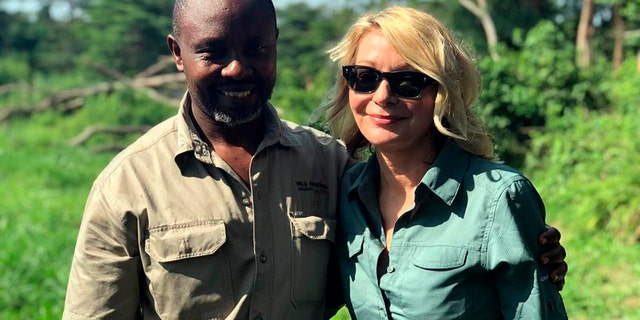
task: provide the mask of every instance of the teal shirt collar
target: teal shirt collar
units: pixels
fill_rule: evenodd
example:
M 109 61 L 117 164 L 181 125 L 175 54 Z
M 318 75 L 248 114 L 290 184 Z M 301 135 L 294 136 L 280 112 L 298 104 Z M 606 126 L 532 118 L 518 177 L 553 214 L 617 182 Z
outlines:
M 470 162 L 470 154 L 466 152 L 453 142 L 447 141 L 432 166 L 424 175 L 421 182 L 448 205 L 452 204 L 462 184 L 462 180 Z M 351 195 L 357 189 L 361 199 L 366 200 L 372 200 L 362 196 L 367 195 L 376 195 L 379 178 L 379 166 L 376 156 L 371 156 L 369 160 L 363 166 L 360 172 L 354 182 L 348 190 Z

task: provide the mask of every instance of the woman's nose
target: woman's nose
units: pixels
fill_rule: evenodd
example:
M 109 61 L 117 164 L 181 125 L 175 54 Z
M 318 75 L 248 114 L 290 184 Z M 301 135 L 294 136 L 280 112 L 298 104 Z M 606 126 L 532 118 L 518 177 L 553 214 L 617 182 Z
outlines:
M 373 95 L 372 100 L 376 103 L 380 105 L 385 105 L 389 103 L 393 98 L 393 94 L 390 87 L 389 82 L 385 79 L 383 79 L 376 90 L 373 93 Z

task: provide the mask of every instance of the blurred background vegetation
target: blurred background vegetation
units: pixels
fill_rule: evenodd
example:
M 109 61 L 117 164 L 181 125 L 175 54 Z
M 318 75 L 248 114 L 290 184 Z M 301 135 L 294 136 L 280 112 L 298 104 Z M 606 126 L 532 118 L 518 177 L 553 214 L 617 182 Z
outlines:
M 324 53 L 362 12 L 400 3 L 429 11 L 446 23 L 473 51 L 483 78 L 483 93 L 476 109 L 494 136 L 501 158 L 533 179 L 547 206 L 549 223 L 561 229 L 570 269 L 563 295 L 571 319 L 640 319 L 640 214 L 640 14 L 640 0 L 518 0 L 314 1 L 275 1 L 280 26 L 278 83 L 272 101 L 286 119 L 308 124 L 309 116 L 329 91 L 337 70 Z M 0 319 L 58 319 L 61 315 L 69 267 L 84 203 L 92 181 L 115 153 L 156 123 L 174 114 L 185 85 L 167 56 L 165 37 L 170 31 L 171 0 L 47 0 L 19 1 L 33 6 L 30 10 L 19 10 L 18 1 L 0 0 L 0 244 Z

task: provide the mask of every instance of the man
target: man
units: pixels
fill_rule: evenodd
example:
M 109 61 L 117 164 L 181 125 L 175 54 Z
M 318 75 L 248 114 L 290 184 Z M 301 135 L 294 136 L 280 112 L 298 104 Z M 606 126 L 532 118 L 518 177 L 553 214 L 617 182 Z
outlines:
M 88 198 L 71 269 L 63 319 L 110 318 L 115 319 L 320 319 L 332 313 L 325 314 L 325 295 L 328 276 L 329 259 L 335 234 L 335 215 L 339 178 L 349 161 L 343 146 L 326 134 L 280 120 L 268 101 L 275 82 L 277 28 L 274 8 L 271 0 L 177 0 L 174 11 L 174 30 L 167 40 L 178 70 L 185 74 L 188 89 L 177 115 L 158 125 L 117 156 L 98 177 Z M 558 232 L 552 233 L 549 241 L 557 244 Z

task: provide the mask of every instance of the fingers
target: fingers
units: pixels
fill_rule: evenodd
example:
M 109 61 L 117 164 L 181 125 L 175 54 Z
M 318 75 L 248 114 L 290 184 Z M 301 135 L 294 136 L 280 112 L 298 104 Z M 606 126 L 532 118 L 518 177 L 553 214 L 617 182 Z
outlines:
M 566 252 L 564 247 L 558 243 L 551 246 L 544 247 L 548 250 L 541 255 L 541 259 L 540 263 L 543 265 L 552 264 L 564 263 L 566 256 Z
M 553 284 L 555 284 L 559 291 L 560 291 L 564 288 L 566 275 L 568 271 L 568 265 L 564 262 L 563 262 L 556 265 L 554 270 L 550 272 L 550 278 Z
M 546 225 L 546 229 L 545 232 L 544 232 L 540 235 L 539 240 L 540 245 L 556 244 L 560 242 L 561 236 L 560 231 L 557 229 L 551 226 Z
M 564 248 L 560 243 L 561 235 L 559 230 L 551 226 L 546 226 L 546 230 L 539 238 L 539 242 L 547 251 L 541 255 L 541 261 L 542 265 L 549 265 L 552 269 L 549 275 L 552 283 L 555 284 L 559 291 L 563 290 L 565 283 L 565 278 L 568 271 L 568 264 L 564 261 L 566 257 L 566 252 Z

